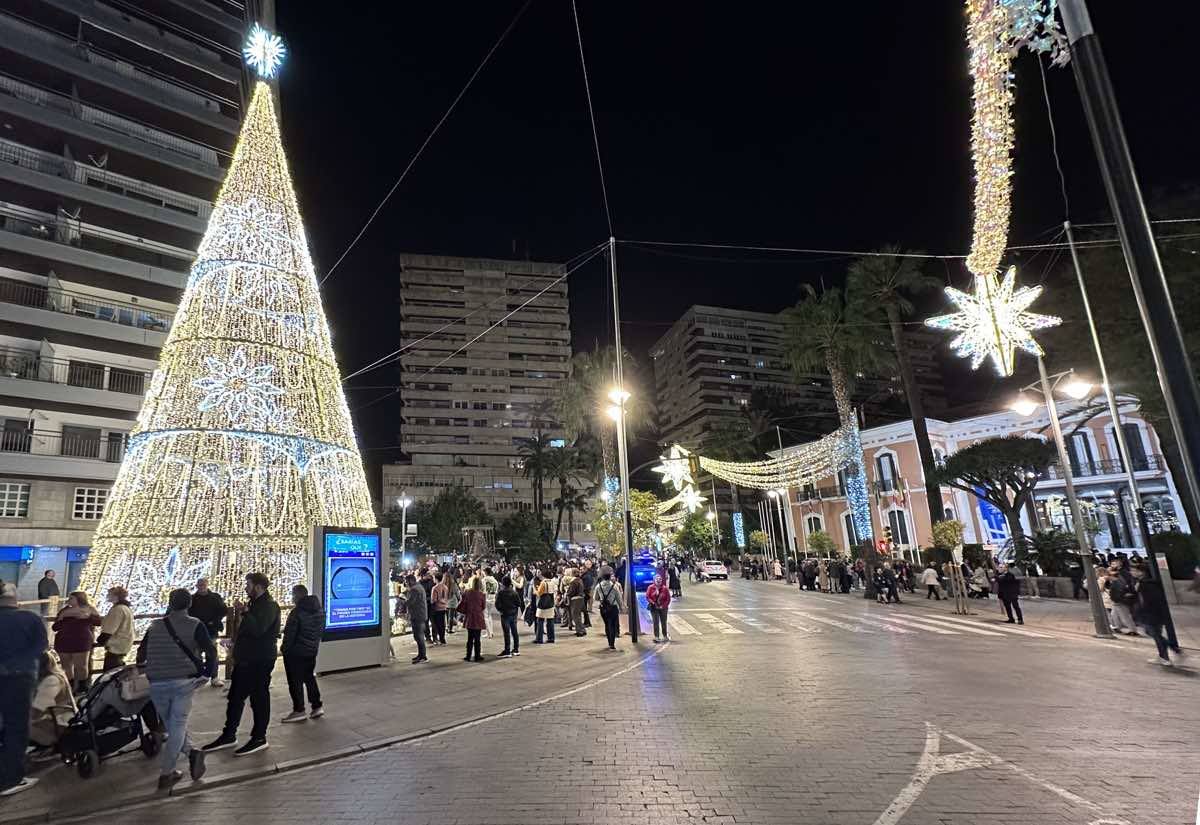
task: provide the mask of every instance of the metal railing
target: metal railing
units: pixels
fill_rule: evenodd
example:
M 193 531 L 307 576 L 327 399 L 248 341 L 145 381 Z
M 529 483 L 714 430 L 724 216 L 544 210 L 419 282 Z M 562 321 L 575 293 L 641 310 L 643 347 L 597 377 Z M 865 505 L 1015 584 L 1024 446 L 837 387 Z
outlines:
M 74 434 L 50 431 L 24 430 L 6 430 L 0 431 L 0 452 L 89 459 L 118 464 L 122 460 L 128 440 L 128 435 L 124 433 L 110 433 L 106 436 L 95 430 L 95 435 Z
M 97 296 L 71 292 L 46 285 L 36 284 L 0 277 L 0 302 L 43 309 L 60 313 L 116 323 L 125 326 L 154 331 L 166 332 L 171 325 L 172 317 L 164 312 L 137 305 L 111 301 Z
M 801 502 L 835 498 L 845 498 L 847 494 L 845 486 L 838 484 L 821 487 L 807 486 L 797 490 L 797 501 Z M 904 490 L 904 479 L 882 479 L 874 481 L 868 481 L 867 486 L 868 494 L 887 494 Z
M 1119 475 L 1125 472 L 1124 463 L 1118 458 L 1075 463 L 1071 464 L 1072 477 L 1090 477 L 1110 475 Z M 1155 471 L 1167 471 L 1167 466 L 1162 455 L 1146 455 L 1132 458 L 1134 472 Z M 1050 479 L 1062 479 L 1061 465 L 1056 462 L 1048 467 L 1044 477 Z
M 0 201 L 0 229 L 24 236 L 57 243 L 103 255 L 163 268 L 184 274 L 195 257 L 196 252 L 84 222 L 61 211 L 58 216 Z
M 90 389 L 105 390 L 134 395 L 143 395 L 149 380 L 150 372 L 91 362 L 42 356 L 36 352 L 0 348 L 0 376 L 12 378 L 73 386 Z
M 229 156 L 228 152 L 217 150 L 213 148 L 94 106 L 86 104 L 54 91 L 42 88 L 0 73 L 0 92 L 22 101 L 58 112 L 88 123 L 134 138 L 213 166 L 219 166 L 218 155 Z

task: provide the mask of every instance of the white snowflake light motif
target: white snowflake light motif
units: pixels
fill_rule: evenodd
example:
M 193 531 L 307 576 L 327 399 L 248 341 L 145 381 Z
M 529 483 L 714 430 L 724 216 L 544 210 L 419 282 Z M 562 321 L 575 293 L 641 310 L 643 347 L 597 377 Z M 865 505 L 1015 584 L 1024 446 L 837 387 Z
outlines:
M 137 561 L 128 585 L 132 608 L 135 614 L 153 613 L 162 609 L 171 590 L 179 588 L 192 589 L 198 579 L 207 576 L 210 565 L 208 558 L 189 564 L 184 564 L 178 547 L 173 547 L 161 564 L 145 561 Z
M 286 54 L 286 49 L 280 37 L 266 30 L 256 23 L 250 33 L 243 50 L 243 55 L 246 62 L 260 77 L 267 78 L 274 77 L 280 66 Z
M 1037 356 L 1044 353 L 1031 332 L 1061 324 L 1061 318 L 1025 311 L 1042 293 L 1042 286 L 1015 288 L 1015 267 L 1010 267 L 998 284 L 996 274 L 976 275 L 974 295 L 949 287 L 945 289 L 946 294 L 959 308 L 959 312 L 928 318 L 925 323 L 929 327 L 961 333 L 952 340 L 950 346 L 959 357 L 970 358 L 973 370 L 990 356 L 1000 376 L 1010 376 L 1013 372 L 1016 348 Z
M 698 492 L 695 487 L 689 485 L 682 490 L 680 502 L 689 513 L 693 513 L 700 508 L 707 499 Z
M 207 394 L 196 406 L 201 413 L 223 406 L 232 426 L 262 427 L 281 424 L 275 398 L 284 394 L 283 390 L 268 381 L 275 369 L 274 365 L 265 364 L 252 367 L 248 365 L 244 348 L 239 347 L 226 362 L 214 355 L 204 359 L 210 374 L 191 383 Z
M 197 256 L 211 260 L 196 273 L 202 276 L 222 269 L 226 260 L 270 266 L 276 266 L 289 260 L 296 243 L 284 214 L 279 208 L 273 208 L 253 196 L 242 202 L 222 204 L 216 207 L 210 220 L 210 227 Z
M 659 457 L 662 463 L 653 468 L 652 471 L 663 476 L 663 484 L 669 483 L 677 490 L 682 491 L 685 485 L 695 482 L 690 473 L 688 458 L 688 452 L 678 445 L 672 445 L 668 454 Z

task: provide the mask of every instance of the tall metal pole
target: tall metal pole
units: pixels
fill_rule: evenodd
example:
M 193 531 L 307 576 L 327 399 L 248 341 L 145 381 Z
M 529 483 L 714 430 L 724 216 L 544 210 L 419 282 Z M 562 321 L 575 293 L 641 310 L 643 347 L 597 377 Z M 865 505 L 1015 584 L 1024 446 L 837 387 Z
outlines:
M 1081 559 L 1088 586 L 1089 601 L 1097 637 L 1112 638 L 1111 626 L 1104 609 L 1096 575 L 1091 560 L 1090 546 L 1077 499 L 1070 464 L 1060 423 L 1056 404 L 1043 359 L 1037 358 L 1042 390 L 1049 415 L 1062 473 Z
M 1194 507 L 1200 507 L 1200 395 L 1155 243 L 1098 37 L 1093 29 L 1085 0 L 1059 0 L 1069 44 L 1075 77 L 1135 294 L 1139 312 L 1148 337 L 1167 411 L 1180 452 L 1187 486 Z
M 1116 396 L 1109 380 L 1102 348 L 1091 307 L 1086 285 L 1075 246 L 1071 224 L 1066 220 L 1064 227 L 1075 271 L 1083 305 L 1094 347 L 1099 371 L 1113 426 L 1114 437 L 1129 488 L 1131 504 L 1135 513 L 1143 547 L 1149 562 L 1149 575 L 1152 579 L 1161 577 L 1158 568 L 1157 553 L 1151 548 L 1151 536 L 1135 474 L 1135 470 L 1122 424 Z M 1173 622 L 1168 605 L 1167 610 L 1167 628 L 1173 634 Z M 1123 503 L 1118 495 L 1118 505 L 1123 509 Z
M 719 520 L 719 510 L 717 504 L 717 499 L 715 485 L 715 476 L 710 476 L 711 491 L 713 507 L 715 534 L 717 545 L 721 542 L 722 538 Z M 714 550 L 718 549 L 715 544 Z
M 774 498 L 780 523 L 780 531 L 782 536 L 786 539 L 786 529 L 784 522 L 782 504 L 780 500 L 783 496 L 777 494 Z M 777 554 L 776 558 L 781 560 L 786 552 L 786 545 L 785 543 L 783 552 Z
M 626 582 L 629 617 L 628 623 L 631 642 L 637 643 L 640 630 L 640 620 L 633 574 L 634 550 L 629 481 L 626 433 L 625 398 L 623 394 L 618 406 L 619 414 L 616 422 L 620 480 L 623 502 L 623 519 L 626 550 Z M 621 341 L 620 312 L 617 275 L 615 237 L 610 236 L 609 253 L 613 309 L 616 382 L 618 389 L 624 392 L 623 375 L 623 349 Z

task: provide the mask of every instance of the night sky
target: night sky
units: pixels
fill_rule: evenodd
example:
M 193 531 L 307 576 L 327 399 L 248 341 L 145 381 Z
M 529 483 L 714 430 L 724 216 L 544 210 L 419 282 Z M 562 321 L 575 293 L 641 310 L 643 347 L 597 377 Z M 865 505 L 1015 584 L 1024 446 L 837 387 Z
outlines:
M 839 3 L 582 2 L 580 12 L 615 234 L 622 241 L 688 241 L 848 250 L 874 249 L 887 242 L 943 254 L 964 254 L 970 239 L 969 83 L 961 3 L 936 0 Z M 570 2 L 535 0 L 371 227 L 325 286 L 325 301 L 344 373 L 398 347 L 398 252 L 564 261 L 608 236 Z M 281 78 L 283 130 L 320 278 L 337 259 L 520 6 L 521 2 L 324 4 L 278 0 L 278 27 L 291 50 Z M 1103 43 L 1142 184 L 1147 191 L 1197 178 L 1196 63 L 1188 27 L 1149 23 L 1137 4 L 1092 0 L 1092 19 Z M 839 282 L 848 261 L 845 257 L 622 246 L 618 249 L 626 346 L 640 356 L 690 304 L 702 303 L 775 312 L 796 301 L 800 283 Z M 1011 244 L 1050 240 L 1064 217 L 1036 56 L 1025 53 L 1017 60 L 1017 139 Z M 1108 220 L 1108 211 L 1071 70 L 1046 68 L 1073 221 Z M 611 342 L 605 263 L 599 258 L 571 276 L 573 343 L 576 351 Z M 377 463 L 394 458 L 399 400 L 394 396 L 355 415 L 372 488 L 378 487 Z M 399 373 L 386 368 L 352 380 L 352 387 L 395 386 Z M 932 261 L 928 271 L 965 287 L 965 269 L 954 261 Z M 1023 283 L 1039 281 L 1049 254 L 1024 253 Z M 988 374 L 967 382 L 969 397 L 981 398 L 1002 390 Z M 352 411 L 387 391 L 364 388 L 348 393 Z

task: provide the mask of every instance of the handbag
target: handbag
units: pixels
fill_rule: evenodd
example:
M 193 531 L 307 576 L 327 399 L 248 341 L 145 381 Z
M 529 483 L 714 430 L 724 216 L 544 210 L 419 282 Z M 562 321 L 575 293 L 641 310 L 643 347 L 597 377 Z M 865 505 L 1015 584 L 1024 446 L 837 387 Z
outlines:
M 551 593 L 547 592 L 539 595 L 537 602 L 537 609 L 542 610 L 551 609 L 555 607 L 555 602 L 554 597 Z
M 131 671 L 129 675 L 121 679 L 119 683 L 119 692 L 122 700 L 126 702 L 133 702 L 140 701 L 148 697 L 150 693 L 150 682 L 144 671 L 139 668 Z

